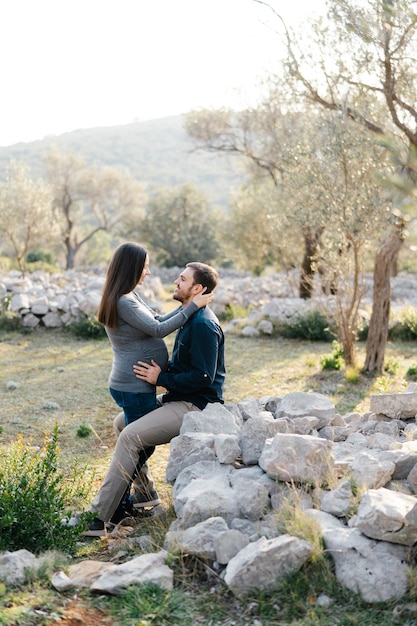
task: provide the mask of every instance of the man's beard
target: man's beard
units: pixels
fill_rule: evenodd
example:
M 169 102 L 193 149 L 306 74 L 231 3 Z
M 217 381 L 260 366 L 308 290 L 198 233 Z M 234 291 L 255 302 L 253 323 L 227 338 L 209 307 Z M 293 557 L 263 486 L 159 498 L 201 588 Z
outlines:
M 173 295 L 173 299 L 182 303 L 187 300 L 191 298 L 191 296 L 192 288 L 191 287 L 187 293 L 176 292 L 178 291 L 176 290 Z

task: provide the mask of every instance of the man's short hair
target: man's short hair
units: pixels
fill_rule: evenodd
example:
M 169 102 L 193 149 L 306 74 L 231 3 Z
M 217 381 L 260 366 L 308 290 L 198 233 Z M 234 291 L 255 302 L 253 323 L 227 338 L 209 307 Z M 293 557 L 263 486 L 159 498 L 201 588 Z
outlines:
M 217 270 L 211 266 L 204 263 L 198 262 L 190 262 L 185 266 L 192 268 L 194 272 L 194 284 L 200 284 L 207 289 L 205 293 L 211 293 L 216 287 L 218 283 L 219 278 Z

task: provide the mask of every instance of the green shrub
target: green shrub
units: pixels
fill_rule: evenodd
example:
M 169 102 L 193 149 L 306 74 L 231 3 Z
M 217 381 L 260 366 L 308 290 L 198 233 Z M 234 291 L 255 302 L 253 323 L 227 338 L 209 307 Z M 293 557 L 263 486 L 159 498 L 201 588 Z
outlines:
M 17 330 L 22 329 L 22 321 L 20 317 L 15 313 L 11 311 L 11 304 L 12 296 L 10 293 L 0 300 L 0 330 L 9 331 Z
M 381 394 L 385 394 L 389 393 L 393 383 L 393 381 L 391 378 L 384 376 L 380 376 L 376 378 L 375 385 L 376 391 Z
M 17 315 L 13 314 L 8 311 L 2 313 L 0 310 L 0 330 L 7 331 L 12 331 L 19 330 L 23 329 L 22 324 L 21 318 Z M 29 329 L 24 329 L 27 330 Z
M 366 341 L 368 337 L 369 329 L 369 324 L 365 324 L 358 328 L 357 333 L 357 337 L 358 341 Z
M 225 322 L 230 321 L 234 319 L 245 318 L 248 316 L 249 310 L 240 305 L 235 305 L 232 303 L 226 304 L 225 310 L 218 315 L 219 321 Z
M 295 339 L 295 338 L 304 339 L 315 341 L 330 341 L 334 338 L 334 334 L 331 329 L 329 323 L 324 314 L 319 311 L 312 311 L 303 316 L 301 316 L 292 322 L 288 322 L 280 324 L 277 330 L 280 335 L 286 338 Z
M 68 325 L 68 330 L 77 337 L 83 339 L 102 339 L 108 336 L 107 335 L 104 326 L 92 315 L 84 315 L 79 321 L 75 321 Z
M 27 255 L 26 260 L 26 270 L 29 272 L 41 271 L 52 274 L 57 272 L 59 270 L 56 264 L 56 259 L 53 254 L 42 249 L 37 249 L 32 251 Z
M 88 498 L 91 482 L 85 480 L 85 473 L 75 464 L 70 474 L 59 471 L 58 466 L 59 449 L 58 444 L 58 429 L 56 425 L 52 434 L 46 433 L 43 447 L 39 448 L 24 442 L 21 434 L 10 446 L 6 454 L 2 455 L 0 462 L 0 551 L 15 551 L 24 548 L 36 554 L 54 549 L 70 554 L 74 554 L 80 533 L 87 523 L 74 527 L 64 524 L 65 510 L 79 501 Z
M 389 330 L 389 338 L 393 340 L 402 340 L 409 341 L 417 338 L 417 310 L 410 307 L 408 307 L 401 313 L 400 317 Z
M 77 437 L 81 438 L 85 438 L 89 436 L 92 432 L 91 426 L 83 424 L 79 426 L 77 430 Z
M 345 373 L 345 377 L 348 382 L 352 384 L 358 384 L 360 381 L 360 371 L 358 367 L 346 367 Z
M 56 265 L 56 259 L 52 253 L 48 252 L 43 249 L 39 248 L 31 251 L 27 254 L 26 261 L 28 263 L 43 262 L 50 265 Z
M 397 359 L 393 358 L 386 358 L 384 364 L 384 371 L 392 375 L 396 375 L 400 369 L 400 365 Z
M 341 344 L 334 340 L 332 344 L 333 350 L 332 355 L 325 355 L 320 358 L 320 364 L 322 370 L 339 370 L 343 367 L 344 363 L 343 354 L 343 348 Z
M 413 381 L 417 381 L 417 365 L 413 365 L 408 368 L 405 376 Z

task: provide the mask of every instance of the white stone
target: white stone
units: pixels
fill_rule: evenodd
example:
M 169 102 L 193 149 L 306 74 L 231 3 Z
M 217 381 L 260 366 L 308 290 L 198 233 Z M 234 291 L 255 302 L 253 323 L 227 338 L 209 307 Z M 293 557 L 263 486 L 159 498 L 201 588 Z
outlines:
M 28 309 L 30 306 L 29 298 L 27 294 L 25 293 L 14 293 L 16 294 L 12 296 L 10 304 L 10 310 L 14 312 L 18 311 L 22 309 Z
M 91 585 L 90 590 L 117 595 L 121 595 L 126 588 L 132 585 L 138 585 L 146 583 L 152 583 L 157 585 L 163 589 L 172 590 L 173 586 L 173 572 L 165 563 L 168 554 L 162 550 L 157 553 L 144 554 L 115 567 L 101 576 Z
M 62 326 L 63 323 L 60 315 L 56 312 L 51 311 L 49 312 L 43 316 L 42 320 L 43 324 L 47 327 L 56 328 Z
M 22 321 L 22 325 L 25 327 L 34 328 L 40 324 L 40 319 L 31 313 L 27 313 L 29 314 L 25 315 Z
M 416 497 L 389 490 L 385 488 L 379 489 L 369 489 L 362 498 L 356 514 L 349 521 L 349 526 L 357 528 L 369 538 L 410 546 L 417 542 L 417 502 Z
M 265 446 L 259 460 L 259 464 L 270 477 L 285 482 L 300 482 L 314 484 L 321 484 L 329 481 L 333 474 L 332 444 L 328 441 L 310 435 L 284 434 L 277 434 L 274 438 L 266 441 Z
M 227 464 L 234 463 L 238 458 L 241 454 L 241 450 L 239 446 L 238 436 L 230 434 L 218 434 L 215 438 L 214 443 L 214 447 L 216 455 L 220 463 Z
M 224 578 L 227 585 L 236 596 L 242 596 L 250 591 L 262 589 L 268 591 L 273 591 L 277 586 L 279 581 L 286 576 L 299 570 L 308 559 L 313 551 L 309 542 L 287 535 L 282 535 L 276 538 L 268 540 L 263 537 L 257 541 L 249 544 L 241 550 L 228 563 Z

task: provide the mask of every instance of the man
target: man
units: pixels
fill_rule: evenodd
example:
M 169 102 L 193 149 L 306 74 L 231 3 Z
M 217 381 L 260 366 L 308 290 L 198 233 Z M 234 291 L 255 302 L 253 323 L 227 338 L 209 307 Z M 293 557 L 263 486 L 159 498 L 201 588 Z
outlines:
M 137 377 L 152 384 L 164 387 L 168 391 L 160 398 L 161 406 L 128 425 L 120 432 L 109 469 L 100 489 L 89 510 L 97 514 L 84 534 L 88 536 L 101 536 L 106 534 L 106 523 L 111 519 L 132 479 L 143 463 L 144 451 L 168 442 L 179 434 L 184 415 L 190 411 L 203 410 L 208 403 L 223 402 L 222 393 L 225 375 L 224 346 L 224 336 L 217 317 L 208 307 L 203 307 L 194 313 L 187 323 L 177 331 L 172 357 L 165 372 L 153 360 L 150 364 L 139 361 L 134 370 Z M 188 264 L 174 283 L 176 287 L 173 298 L 181 302 L 184 307 L 198 294 L 203 292 L 210 293 L 217 287 L 218 275 L 215 269 L 203 263 L 194 262 Z

